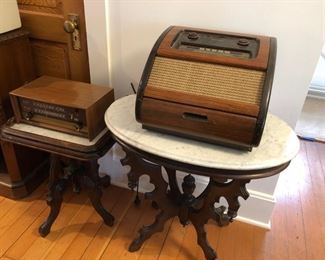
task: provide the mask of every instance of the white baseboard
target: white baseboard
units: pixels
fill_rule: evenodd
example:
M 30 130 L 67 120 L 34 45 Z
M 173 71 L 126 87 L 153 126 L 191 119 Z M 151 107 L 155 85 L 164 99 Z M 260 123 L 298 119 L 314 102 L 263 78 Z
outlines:
M 307 96 L 308 94 L 308 97 L 319 99 L 323 99 L 324 101 L 325 97 L 325 92 L 324 90 L 320 90 L 316 88 L 309 88 L 308 92 Z
M 238 221 L 242 222 L 256 226 L 257 226 L 264 229 L 270 230 L 271 228 L 271 223 L 270 221 L 267 223 L 257 221 L 247 218 L 241 216 L 237 216 L 235 220 Z

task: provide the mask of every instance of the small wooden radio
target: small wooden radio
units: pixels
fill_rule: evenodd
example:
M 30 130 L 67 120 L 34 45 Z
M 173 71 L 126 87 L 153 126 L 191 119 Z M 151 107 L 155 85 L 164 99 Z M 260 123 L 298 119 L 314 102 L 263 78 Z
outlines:
M 267 113 L 273 79 L 276 56 L 276 39 L 271 37 L 232 33 L 172 26 L 163 32 L 155 44 L 146 63 L 138 89 L 136 105 L 136 118 L 144 128 L 156 130 L 246 150 L 251 150 L 253 146 L 258 146 L 262 135 Z
M 105 128 L 104 117 L 105 111 L 114 100 L 114 92 L 112 88 L 93 85 L 85 83 L 68 80 L 45 76 L 39 78 L 19 88 L 10 92 L 10 97 L 13 108 L 16 121 L 51 129 L 71 134 L 88 138 L 90 141 L 94 138 Z

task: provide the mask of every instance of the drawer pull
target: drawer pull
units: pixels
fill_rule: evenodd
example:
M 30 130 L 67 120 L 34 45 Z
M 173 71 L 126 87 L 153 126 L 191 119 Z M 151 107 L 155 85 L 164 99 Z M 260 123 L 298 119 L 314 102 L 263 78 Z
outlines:
M 208 117 L 206 115 L 202 115 L 188 112 L 184 112 L 182 116 L 184 119 L 188 120 L 197 121 L 204 122 L 208 122 Z

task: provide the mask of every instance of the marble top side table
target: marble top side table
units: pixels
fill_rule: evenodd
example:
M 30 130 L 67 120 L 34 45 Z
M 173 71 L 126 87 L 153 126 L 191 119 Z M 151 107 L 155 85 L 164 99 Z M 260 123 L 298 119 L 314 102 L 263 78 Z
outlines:
M 29 147 L 48 152 L 51 154 L 50 159 L 49 182 L 48 186 L 49 190 L 47 197 L 47 202 L 50 207 L 50 212 L 47 219 L 39 228 L 39 232 L 41 236 L 46 236 L 50 231 L 52 225 L 59 214 L 63 198 L 64 191 L 67 185 L 71 182 L 75 192 L 79 193 L 82 184 L 88 189 L 88 196 L 94 208 L 107 225 L 113 225 L 114 217 L 102 207 L 101 200 L 102 192 L 101 187 L 110 185 L 110 177 L 106 176 L 101 179 L 98 174 L 98 165 L 97 160 L 105 154 L 112 146 L 115 143 L 107 129 L 103 130 L 94 140 L 90 141 L 85 138 L 25 124 L 19 124 L 13 122 L 6 124 L 1 128 L 1 136 L 3 140 L 16 144 Z
M 299 150 L 299 140 L 290 127 L 280 119 L 270 114 L 268 116 L 263 136 L 259 147 L 254 149 L 250 152 L 236 150 L 219 146 L 142 129 L 141 124 L 136 122 L 134 113 L 135 103 L 135 94 L 115 101 L 107 110 L 105 116 L 105 121 L 115 140 L 120 144 L 126 153 L 126 157 L 120 161 L 124 165 L 128 165 L 132 168 L 128 174 L 129 188 L 135 188 L 141 175 L 149 175 L 150 181 L 155 187 L 152 191 L 145 194 L 145 198 L 152 199 L 154 203 L 160 210 L 152 224 L 139 229 L 139 236 L 129 245 L 129 251 L 135 251 L 139 249 L 145 240 L 155 233 L 162 230 L 165 222 L 171 217 L 178 216 L 181 223 L 185 225 L 191 222 L 196 230 L 199 244 L 204 252 L 206 259 L 214 259 L 218 256 L 208 243 L 204 226 L 210 218 L 214 219 L 220 227 L 227 225 L 236 217 L 240 205 L 238 200 L 239 196 L 247 199 L 249 195 L 245 186 L 252 179 L 262 178 L 278 174 L 287 167 Z M 192 174 L 208 176 L 210 180 L 204 191 L 197 197 L 193 196 L 195 185 L 195 179 Z M 186 171 L 188 175 L 184 177 L 181 191 L 178 186 L 176 175 L 176 170 Z M 228 209 L 224 206 L 215 207 L 215 203 L 222 197 L 228 201 Z M 167 183 L 162 176 L 162 166 L 166 170 L 168 177 Z

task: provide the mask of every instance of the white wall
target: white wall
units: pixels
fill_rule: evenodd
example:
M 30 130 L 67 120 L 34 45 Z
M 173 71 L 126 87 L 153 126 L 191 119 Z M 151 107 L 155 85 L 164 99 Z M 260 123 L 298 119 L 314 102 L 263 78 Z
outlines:
M 322 25 L 322 33 L 323 31 L 322 35 L 323 45 L 325 42 L 325 25 L 324 21 L 325 17 L 325 0 L 322 0 L 322 16 L 323 20 Z
M 98 85 L 107 86 L 111 85 L 109 79 L 110 81 L 109 72 L 109 61 L 108 57 L 109 49 L 109 44 L 108 38 L 109 26 L 107 13 L 106 9 L 107 5 L 106 5 L 104 0 L 84 0 L 84 5 L 86 21 L 87 40 L 89 61 L 91 82 Z
M 171 25 L 179 25 L 275 36 L 278 40 L 278 50 L 276 70 L 270 106 L 270 111 L 284 119 L 293 127 L 298 119 L 321 48 L 323 33 L 323 6 L 324 0 L 313 1 L 275 0 L 262 0 L 250 1 L 246 0 L 230 1 L 217 0 L 213 1 L 186 0 L 182 1 L 170 0 L 161 1 L 155 0 L 142 1 L 138 0 L 105 0 L 108 5 L 108 20 L 106 24 L 109 24 L 109 62 L 111 78 L 111 83 L 117 98 L 132 93 L 130 81 L 137 85 L 140 79 L 143 68 L 153 44 L 164 29 Z M 267 225 L 275 200 L 273 195 L 278 176 L 265 179 L 254 181 L 248 186 L 253 196 L 243 206 L 239 213 L 250 221 L 256 221 L 263 225 Z M 115 149 L 105 158 L 101 160 L 101 170 L 111 174 L 114 183 L 126 184 L 126 170 L 121 167 L 118 160 L 122 153 L 119 149 Z M 104 3 L 104 1 L 96 1 L 84 0 L 89 2 Z M 261 207 L 256 206 L 260 202 Z M 203 178 L 202 183 L 206 182 Z

